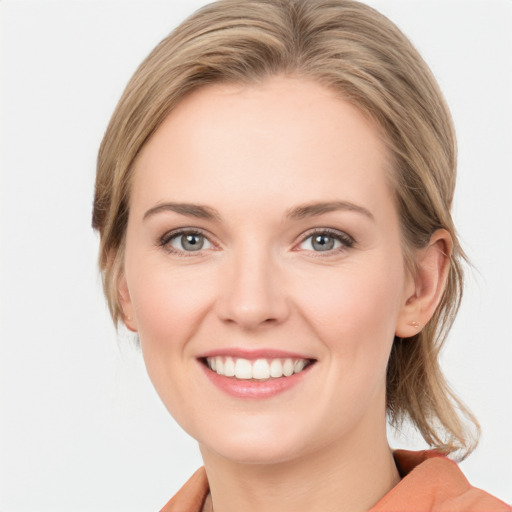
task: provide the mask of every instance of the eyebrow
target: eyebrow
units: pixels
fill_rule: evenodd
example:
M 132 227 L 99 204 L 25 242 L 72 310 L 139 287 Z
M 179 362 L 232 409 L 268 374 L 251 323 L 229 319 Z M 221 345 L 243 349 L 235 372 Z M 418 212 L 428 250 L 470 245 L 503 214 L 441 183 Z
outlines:
M 186 203 L 163 203 L 155 206 L 146 211 L 142 219 L 145 220 L 149 217 L 161 212 L 170 211 L 183 215 L 208 220 L 215 220 L 220 221 L 221 217 L 218 211 L 210 207 L 196 204 Z
M 329 202 L 319 202 L 300 205 L 286 211 L 285 217 L 292 220 L 297 220 L 313 216 L 317 216 L 334 211 L 353 211 L 362 214 L 372 220 L 374 220 L 373 214 L 367 209 L 359 205 L 345 201 L 333 201 Z M 169 211 L 173 212 L 186 216 L 209 220 L 221 221 L 222 217 L 216 209 L 203 205 L 188 203 L 179 203 L 167 202 L 155 206 L 146 211 L 143 217 L 144 220 L 158 213 Z
M 372 220 L 374 220 L 373 214 L 367 209 L 359 205 L 345 201 L 334 201 L 330 202 L 326 202 L 312 203 L 304 205 L 300 205 L 287 211 L 286 217 L 292 219 L 302 219 L 306 217 L 317 216 L 334 211 L 353 211 L 362 214 Z

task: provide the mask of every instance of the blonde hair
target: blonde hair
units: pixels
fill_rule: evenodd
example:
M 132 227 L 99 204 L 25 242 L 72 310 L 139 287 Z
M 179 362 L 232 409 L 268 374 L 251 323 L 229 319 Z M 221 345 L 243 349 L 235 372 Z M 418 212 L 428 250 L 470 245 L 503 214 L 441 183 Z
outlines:
M 391 21 L 368 6 L 349 0 L 222 0 L 204 7 L 182 23 L 150 53 L 131 78 L 114 112 L 99 150 L 92 226 L 101 233 L 99 261 L 105 292 L 113 320 L 117 324 L 122 314 L 119 304 L 117 284 L 123 270 L 124 244 L 128 214 L 133 162 L 144 145 L 175 106 L 191 91 L 216 82 L 255 83 L 275 75 L 297 76 L 314 80 L 334 90 L 373 119 L 382 128 L 393 163 L 391 178 L 402 226 L 404 255 L 412 269 L 411 249 L 424 247 L 436 229 L 445 228 L 451 235 L 454 243 L 447 285 L 440 304 L 433 317 L 420 333 L 409 339 L 395 339 L 388 364 L 387 385 L 387 411 L 392 424 L 399 427 L 405 419 L 410 419 L 429 445 L 445 453 L 459 452 L 464 457 L 475 447 L 479 428 L 476 420 L 450 389 L 440 369 L 439 352 L 460 304 L 463 287 L 462 263 L 465 257 L 458 241 L 450 213 L 456 177 L 456 142 L 450 114 L 438 86 L 427 65 L 409 41 Z M 472 432 L 462 415 L 475 427 Z

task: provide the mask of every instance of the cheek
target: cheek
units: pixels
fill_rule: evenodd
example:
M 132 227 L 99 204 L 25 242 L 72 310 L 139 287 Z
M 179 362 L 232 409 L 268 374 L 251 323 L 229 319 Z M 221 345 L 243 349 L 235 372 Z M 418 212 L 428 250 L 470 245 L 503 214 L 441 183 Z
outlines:
M 135 279 L 131 283 L 131 297 L 133 302 L 142 353 L 148 374 L 157 392 L 165 405 L 179 423 L 185 426 L 189 419 L 188 402 L 192 384 L 195 380 L 193 359 L 190 358 L 190 344 L 201 324 L 208 306 L 212 302 L 211 291 L 207 276 L 197 276 L 197 270 L 176 272 L 171 269 L 148 265 L 143 267 L 145 272 L 134 274 Z
M 170 348 L 178 341 L 188 337 L 187 332 L 192 331 L 198 324 L 205 307 L 211 300 L 211 286 L 209 286 L 207 276 L 197 275 L 197 272 L 175 271 L 169 268 L 154 267 L 146 267 L 145 272 L 136 275 L 131 287 L 131 295 L 138 324 L 138 328 L 141 339 L 150 339 L 152 343 L 159 343 Z
M 195 370 L 190 363 L 190 341 L 198 330 L 208 306 L 212 301 L 211 294 L 212 287 L 207 272 L 198 273 L 198 269 L 192 266 L 177 270 L 159 261 L 155 262 L 148 258 L 144 260 L 142 256 L 133 260 L 138 264 L 131 267 L 133 271 L 130 275 L 130 261 L 127 261 L 127 276 L 142 353 L 148 374 L 156 390 L 169 410 L 173 410 L 173 415 L 178 419 L 182 408 L 180 404 L 185 404 L 188 390 L 186 385 L 194 380 L 191 373 Z
M 301 296 L 300 308 L 307 317 L 309 326 L 313 328 L 315 337 L 322 342 L 326 362 L 326 388 L 333 391 L 323 404 L 324 410 L 346 411 L 346 419 L 350 417 L 355 421 L 371 410 L 380 415 L 385 398 L 386 371 L 402 296 L 403 276 L 402 267 L 390 261 L 386 265 L 382 259 L 380 264 L 356 265 L 339 269 L 333 272 L 323 288 L 310 287 L 311 292 Z M 334 436 L 336 428 L 343 429 L 352 423 L 348 421 L 342 425 L 332 423 Z M 372 404 L 378 404 L 375 409 Z
M 300 308 L 307 314 L 311 324 L 317 331 L 317 335 L 327 345 L 333 357 L 345 362 L 358 358 L 386 360 L 394 335 L 403 292 L 404 275 L 402 266 L 392 259 L 378 258 L 374 260 L 346 266 L 329 273 L 329 279 L 323 280 L 324 286 L 309 286 L 307 294 L 301 293 Z

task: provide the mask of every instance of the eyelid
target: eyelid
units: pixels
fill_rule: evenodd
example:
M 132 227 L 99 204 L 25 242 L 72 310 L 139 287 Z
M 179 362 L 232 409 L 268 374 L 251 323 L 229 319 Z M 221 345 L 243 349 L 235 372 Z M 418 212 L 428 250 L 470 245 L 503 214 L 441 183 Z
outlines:
M 195 227 L 182 227 L 167 231 L 157 240 L 157 246 L 162 247 L 172 254 L 173 253 L 188 256 L 197 256 L 202 254 L 206 251 L 219 250 L 219 244 L 215 242 L 211 234 L 205 230 Z M 294 246 L 293 251 L 298 251 L 302 250 L 299 246 L 306 240 L 316 234 L 325 234 L 331 236 L 341 242 L 342 246 L 332 250 L 325 251 L 325 255 L 320 251 L 314 251 L 306 250 L 306 252 L 315 253 L 316 256 L 326 256 L 338 253 L 353 247 L 356 243 L 355 239 L 346 232 L 333 228 L 323 227 L 321 228 L 313 228 L 308 230 L 300 236 L 299 240 Z M 214 246 L 205 250 L 201 249 L 197 251 L 184 251 L 174 248 L 169 248 L 169 243 L 172 239 L 184 234 L 194 234 L 203 236 Z
M 217 250 L 219 246 L 212 238 L 212 236 L 206 231 L 200 228 L 192 227 L 183 227 L 170 230 L 164 233 L 157 241 L 157 246 L 164 248 L 168 252 L 172 254 L 178 254 L 186 256 L 196 256 L 204 254 L 204 251 Z M 212 248 L 202 249 L 195 251 L 183 251 L 170 246 L 170 243 L 173 239 L 186 234 L 199 235 L 203 236 L 213 246 Z
M 337 229 L 325 227 L 326 228 L 312 228 L 301 235 L 299 240 L 293 250 L 297 251 L 301 250 L 299 246 L 312 236 L 319 234 L 325 234 L 332 237 L 341 242 L 342 246 L 332 250 L 326 251 L 314 251 L 306 250 L 306 252 L 314 253 L 319 256 L 329 256 L 353 247 L 356 243 L 355 239 L 350 235 L 343 231 Z

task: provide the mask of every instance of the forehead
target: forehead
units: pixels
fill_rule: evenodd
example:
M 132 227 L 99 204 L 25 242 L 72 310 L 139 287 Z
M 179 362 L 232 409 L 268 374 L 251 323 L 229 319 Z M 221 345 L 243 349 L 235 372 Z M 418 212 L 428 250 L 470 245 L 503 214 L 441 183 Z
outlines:
M 219 200 L 228 208 L 233 198 L 243 196 L 247 204 L 263 205 L 277 201 L 285 207 L 294 205 L 288 203 L 324 200 L 375 201 L 376 197 L 387 195 L 387 169 L 388 155 L 379 130 L 363 113 L 326 87 L 305 79 L 275 77 L 257 85 L 216 84 L 198 89 L 178 104 L 141 151 L 135 164 L 131 206 L 136 207 L 141 204 L 148 208 L 151 202 L 173 200 L 208 203 Z

